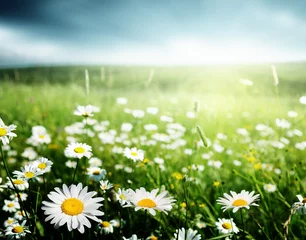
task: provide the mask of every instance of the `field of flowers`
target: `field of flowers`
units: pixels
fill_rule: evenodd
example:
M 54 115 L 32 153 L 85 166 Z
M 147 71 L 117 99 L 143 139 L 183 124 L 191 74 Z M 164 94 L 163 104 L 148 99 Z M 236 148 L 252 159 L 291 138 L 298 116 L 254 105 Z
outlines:
M 94 67 L 86 69 L 80 67 L 9 70 L 0 70 L 0 152 L 1 156 L 0 181 L 0 237 L 12 239 L 148 239 L 152 240 L 243 239 L 305 239 L 306 215 L 305 172 L 306 75 L 302 64 L 290 65 L 284 64 L 276 67 L 264 66 L 225 67 L 163 68 Z

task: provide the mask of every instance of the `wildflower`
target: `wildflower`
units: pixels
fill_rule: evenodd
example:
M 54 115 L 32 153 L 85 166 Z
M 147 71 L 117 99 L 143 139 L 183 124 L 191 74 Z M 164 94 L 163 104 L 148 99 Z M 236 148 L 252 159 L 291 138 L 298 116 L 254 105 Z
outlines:
M 36 126 L 32 127 L 32 135 L 26 142 L 34 146 L 38 146 L 42 144 L 49 144 L 51 142 L 51 138 L 49 134 L 47 132 L 46 128 L 42 126 Z
M 131 148 L 131 149 L 126 147 L 123 152 L 124 156 L 128 158 L 129 159 L 133 160 L 135 163 L 137 160 L 142 161 L 144 158 L 144 152 L 141 150 L 137 150 L 137 148 Z
M 200 240 L 201 238 L 200 234 L 197 234 L 197 230 L 192 230 L 190 227 L 188 230 L 186 235 L 186 233 L 185 228 L 180 228 L 182 229 L 176 230 L 176 233 L 174 233 L 174 238 L 171 239 L 174 240 Z
M 220 168 L 222 166 L 222 162 L 218 160 L 208 160 L 208 166 L 211 166 L 216 168 Z
M 37 167 L 38 171 L 41 171 L 43 173 L 49 172 L 51 171 L 51 167 L 53 164 L 53 162 L 46 158 L 42 157 L 41 157 L 34 162 L 34 163 Z
M 306 104 L 306 96 L 301 96 L 303 97 L 299 97 L 301 98 L 299 100 L 301 104 Z
M 24 152 L 21 154 L 21 156 L 30 160 L 32 160 L 36 159 L 38 155 L 37 154 L 35 150 L 31 147 L 27 147 L 29 148 L 25 148 Z
M 192 119 L 194 119 L 196 115 L 195 114 L 195 113 L 191 111 L 187 111 L 189 112 L 186 112 L 186 117 Z
M 160 189 L 155 189 L 150 192 L 147 192 L 142 186 L 140 189 L 136 189 L 136 191 L 130 190 L 132 189 L 129 190 L 127 195 L 126 196 L 128 203 L 123 207 L 135 207 L 135 211 L 139 211 L 137 210 L 142 209 L 148 210 L 148 212 L 154 216 L 156 214 L 155 210 L 161 211 L 167 214 L 167 211 L 169 211 L 173 208 L 171 204 L 176 201 L 173 197 L 167 197 L 168 193 L 167 191 L 164 191 L 158 195 L 157 194 L 158 190 Z
M 128 190 L 120 189 L 119 187 L 118 192 L 115 193 L 116 200 L 119 201 L 120 205 L 122 206 L 126 204 L 127 202 L 127 198 Z
M 135 234 L 134 234 L 129 238 L 127 238 L 123 237 L 123 240 L 140 240 L 142 239 L 138 239 L 137 235 Z
M 284 119 L 281 119 L 277 118 L 276 121 L 276 125 L 281 128 L 284 129 L 289 129 L 291 127 L 291 123 Z
M 14 185 L 18 190 L 23 191 L 26 189 L 28 189 L 29 185 L 29 184 L 24 178 L 20 177 L 21 178 L 12 179 L 12 181 Z M 7 176 L 7 180 L 6 185 L 8 188 L 14 189 L 14 188 L 11 182 Z
M 182 180 L 184 177 L 181 173 L 177 172 L 172 173 L 172 176 L 178 180 Z
M 306 198 L 303 198 L 302 195 L 296 195 L 297 199 L 298 197 L 299 202 L 295 202 L 292 206 L 294 213 L 296 212 L 301 215 L 304 214 L 306 214 Z
M 68 188 L 64 183 L 62 189 L 56 187 L 55 191 L 51 191 L 48 195 L 48 197 L 52 202 L 43 201 L 42 204 L 43 204 L 42 209 L 45 215 L 48 215 L 45 221 L 51 220 L 51 224 L 54 224 L 54 228 L 58 228 L 66 223 L 69 231 L 76 229 L 81 233 L 85 232 L 84 226 L 91 228 L 91 224 L 87 218 L 89 218 L 97 222 L 101 221 L 95 216 L 101 216 L 105 214 L 97 209 L 103 204 L 99 203 L 105 199 L 101 198 L 102 197 L 91 198 L 98 193 L 93 191 L 91 192 L 87 192 L 88 188 L 87 186 L 83 188 L 82 183 L 77 184 L 79 185 L 72 185 Z
M 70 168 L 76 168 L 76 166 L 77 162 L 69 160 L 67 161 L 66 161 L 65 165 Z
M 102 160 L 96 157 L 91 157 L 93 158 L 90 158 L 88 162 L 90 163 L 88 164 L 92 167 L 100 167 L 102 164 Z
M 34 164 L 28 164 L 30 165 L 26 165 L 20 169 L 22 170 L 20 171 L 16 171 L 18 170 L 13 171 L 14 176 L 18 178 L 25 179 L 25 180 L 36 179 L 37 177 L 38 176 L 43 174 L 42 172 L 38 170 L 37 166 Z
M 114 186 L 110 183 L 109 182 L 108 180 L 104 181 L 102 181 L 104 180 L 100 181 L 100 187 L 101 189 L 105 194 L 106 190 L 107 190 L 113 187 Z
M 11 212 L 9 213 L 16 212 L 19 208 L 20 210 L 20 206 L 18 202 L 10 200 L 4 200 L 4 205 L 2 209 L 4 210 L 2 211 Z
M 99 224 L 98 228 L 100 229 L 100 233 L 102 234 L 102 233 L 106 234 L 113 233 L 113 226 L 110 222 L 106 221 L 101 221 Z
M 150 114 L 155 115 L 158 113 L 159 109 L 156 107 L 148 107 L 146 110 L 146 112 Z
M 74 115 L 81 116 L 86 117 L 84 118 L 91 117 L 93 116 L 93 106 L 89 105 L 85 106 L 78 106 L 76 110 L 74 111 Z
M 132 110 L 132 115 L 136 118 L 143 118 L 145 114 L 146 113 L 142 110 L 137 110 L 139 109 L 135 110 Z
M 16 220 L 16 219 L 10 217 L 4 222 L 4 226 L 6 227 L 10 226 L 17 221 Z
M 158 240 L 158 238 L 154 235 L 152 233 L 152 235 L 146 238 L 146 240 Z
M 87 175 L 89 175 L 89 179 L 91 179 L 97 182 L 98 181 L 99 181 L 104 178 L 106 174 L 106 170 L 104 169 L 102 169 L 98 167 L 90 167 L 88 168 L 87 169 Z
M 288 111 L 287 116 L 288 114 L 288 117 L 294 118 L 298 116 L 298 113 L 294 111 Z
M 18 201 L 18 195 L 19 195 L 19 197 L 22 201 L 26 201 L 26 200 L 28 196 L 26 193 L 20 193 L 17 195 L 17 193 L 10 195 L 10 198 L 13 200 Z
M 121 131 L 124 132 L 130 132 L 132 130 L 133 126 L 131 123 L 123 123 L 121 126 Z
M 198 221 L 196 224 L 196 226 L 200 229 L 208 227 L 206 226 L 208 225 L 204 222 Z
M 9 239 L 20 239 L 25 237 L 27 233 L 31 233 L 28 229 L 27 225 L 26 227 L 25 225 L 26 221 L 24 221 L 20 224 L 17 222 L 14 223 L 6 228 L 5 233 L 5 234 L 8 238 Z
M 145 126 L 144 124 L 144 129 L 147 131 L 157 131 L 158 130 L 158 126 L 154 124 L 146 124 Z
M 268 192 L 275 192 L 276 190 L 276 186 L 274 184 L 268 183 L 270 184 L 265 184 L 264 186 L 264 190 Z
M 236 192 L 232 191 L 230 191 L 230 192 L 232 196 L 226 193 L 224 193 L 224 198 L 221 197 L 217 200 L 218 204 L 225 205 L 222 207 L 223 211 L 226 211 L 228 209 L 233 208 L 233 211 L 234 213 L 238 211 L 239 209 L 244 207 L 245 208 L 249 209 L 251 205 L 252 206 L 259 206 L 258 204 L 254 203 L 254 201 L 259 200 L 259 194 L 254 195 L 254 191 L 253 190 L 250 194 L 248 191 L 242 190 L 241 192 L 237 194 Z
M 219 232 L 223 234 L 228 234 L 234 232 L 234 233 L 238 233 L 239 231 L 238 227 L 237 229 L 235 222 L 234 224 L 232 217 L 231 219 L 227 219 L 223 218 L 222 219 L 218 218 L 218 222 L 215 223 Z
M 0 119 L 0 140 L 1 140 L 3 145 L 5 145 L 9 144 L 9 141 L 13 139 L 12 138 L 17 136 L 16 134 L 12 132 L 12 131 L 16 130 L 17 126 L 13 124 L 6 126 L 1 118 Z
M 128 101 L 128 99 L 124 97 L 118 97 L 116 100 L 117 104 L 124 105 L 126 105 Z
M 91 146 L 88 145 L 83 143 L 71 143 L 66 147 L 65 151 L 65 155 L 68 157 L 79 158 L 79 159 L 83 157 L 84 155 L 86 158 L 90 158 L 92 155 L 92 150 Z

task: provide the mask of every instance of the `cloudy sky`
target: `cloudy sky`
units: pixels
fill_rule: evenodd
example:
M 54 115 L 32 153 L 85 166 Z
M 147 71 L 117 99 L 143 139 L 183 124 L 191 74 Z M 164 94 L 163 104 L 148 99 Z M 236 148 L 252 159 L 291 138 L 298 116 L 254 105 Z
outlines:
M 0 66 L 44 64 L 163 64 L 200 64 L 241 63 L 295 61 L 301 61 L 306 60 L 306 1 L 302 0 L 253 0 L 105 0 L 10 0 L 1 2 L 0 13 Z

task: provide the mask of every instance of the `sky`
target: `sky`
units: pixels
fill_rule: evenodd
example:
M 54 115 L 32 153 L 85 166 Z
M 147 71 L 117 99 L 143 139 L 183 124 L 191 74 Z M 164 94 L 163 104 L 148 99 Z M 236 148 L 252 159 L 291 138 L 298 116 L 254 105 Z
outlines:
M 259 63 L 270 63 L 306 60 L 306 1 L 301 0 L 282 1 L 278 0 L 150 0 L 21 0 L 1 1 L 0 14 L 0 66 L 29 65 L 94 64 L 172 65 Z

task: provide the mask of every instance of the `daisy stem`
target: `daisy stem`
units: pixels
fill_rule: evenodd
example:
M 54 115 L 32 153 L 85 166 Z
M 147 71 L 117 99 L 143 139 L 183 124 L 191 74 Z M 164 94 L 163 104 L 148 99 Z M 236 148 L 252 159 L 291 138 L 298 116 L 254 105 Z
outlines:
M 20 205 L 21 209 L 21 211 L 24 211 L 25 212 L 25 216 L 27 221 L 32 227 L 32 223 L 29 221 L 29 217 L 26 210 L 25 209 L 22 201 L 18 190 L 15 185 L 9 173 L 8 167 L 7 167 L 3 151 L 1 143 L 0 145 L 0 149 L 2 158 L 1 158 L 7 175 L 13 187 L 15 192 L 17 195 L 18 201 Z
M 73 180 L 72 182 L 74 183 L 75 177 L 79 163 L 79 157 L 77 160 L 77 163 L 74 171 Z
M 246 239 L 245 234 L 245 229 L 243 216 L 242 211 L 242 209 L 240 209 L 240 213 L 242 225 L 242 229 L 243 239 L 245 240 Z

